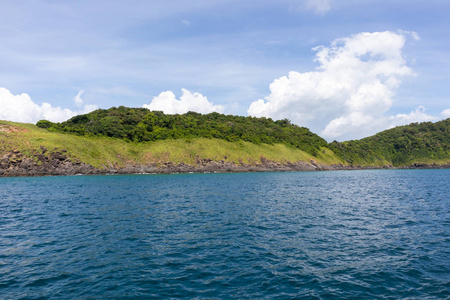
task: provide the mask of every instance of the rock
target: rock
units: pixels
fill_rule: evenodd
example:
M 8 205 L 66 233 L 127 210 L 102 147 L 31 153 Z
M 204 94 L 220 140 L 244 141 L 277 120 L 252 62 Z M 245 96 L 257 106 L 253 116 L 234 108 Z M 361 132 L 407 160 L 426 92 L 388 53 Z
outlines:
M 173 173 L 187 173 L 194 172 L 198 173 L 227 172 L 244 172 L 293 171 L 309 171 L 342 170 L 394 168 L 390 165 L 378 167 L 367 167 L 337 164 L 338 165 L 320 165 L 313 159 L 308 162 L 301 161 L 295 162 L 276 162 L 261 156 L 258 161 L 250 161 L 246 164 L 241 158 L 237 163 L 218 158 L 214 159 L 196 157 L 196 165 L 189 165 L 185 163 L 180 163 L 176 164 L 170 160 L 158 165 L 154 163 L 146 165 L 140 165 L 130 164 L 124 167 L 120 167 L 116 165 L 110 164 L 101 168 L 95 168 L 91 166 L 74 159 L 70 160 L 64 153 L 68 153 L 64 149 L 50 153 L 43 147 L 41 147 L 42 153 L 33 152 L 29 158 L 18 150 L 1 154 L 0 159 L 0 176 L 34 176 L 57 175 L 68 175 L 83 174 L 87 175 L 98 174 L 123 174 L 156 173 L 164 174 Z M 416 163 L 409 166 L 405 166 L 401 168 L 449 168 L 450 164 L 444 165 Z
M 51 158 L 56 159 L 62 161 L 66 160 L 67 158 L 67 156 L 65 155 L 63 155 L 59 152 L 55 152 L 51 154 Z

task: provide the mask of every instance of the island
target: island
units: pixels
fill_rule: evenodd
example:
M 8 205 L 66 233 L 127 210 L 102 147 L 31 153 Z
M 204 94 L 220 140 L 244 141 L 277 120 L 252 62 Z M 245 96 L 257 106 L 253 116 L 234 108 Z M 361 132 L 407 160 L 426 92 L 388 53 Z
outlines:
M 303 171 L 374 169 L 389 168 L 450 168 L 450 119 L 434 122 L 414 123 L 393 128 L 363 139 L 343 142 L 328 142 L 307 128 L 293 124 L 287 119 L 273 121 L 269 118 L 261 118 L 227 115 L 217 113 L 203 114 L 192 112 L 170 115 L 144 108 L 129 108 L 121 106 L 108 109 L 99 109 L 90 113 L 76 116 L 64 122 L 56 123 L 45 120 L 38 121 L 36 125 L 4 121 L 0 121 L 0 176 L 29 176 L 93 174 L 145 174 L 229 172 Z

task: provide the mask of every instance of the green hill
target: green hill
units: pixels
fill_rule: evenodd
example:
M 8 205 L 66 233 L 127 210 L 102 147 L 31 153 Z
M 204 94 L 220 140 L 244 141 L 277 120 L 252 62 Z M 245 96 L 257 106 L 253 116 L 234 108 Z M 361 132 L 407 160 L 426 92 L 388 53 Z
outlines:
M 223 139 L 199 137 L 171 138 L 163 140 L 136 142 L 125 139 L 90 134 L 82 135 L 56 131 L 52 128 L 45 129 L 34 125 L 4 121 L 0 121 L 0 176 L 47 175 L 112 173 L 171 172 L 235 171 L 268 170 L 313 170 L 322 166 L 337 165 L 343 162 L 326 147 L 321 147 L 315 156 L 307 152 L 294 147 L 279 143 L 270 144 L 249 142 L 240 140 L 231 142 Z
M 409 125 L 396 127 L 379 133 L 373 136 L 361 139 L 344 142 L 334 142 L 329 144 L 329 147 L 341 158 L 350 164 L 373 165 L 385 165 L 402 166 L 416 164 L 449 164 L 450 160 L 450 118 L 434 123 L 430 122 L 418 123 L 413 123 Z
M 119 107 L 106 110 L 98 110 L 88 114 L 77 116 L 65 122 L 57 123 L 41 120 L 37 125 L 0 121 L 0 176 L 54 175 L 120 173 L 151 173 L 226 171 L 271 171 L 352 169 L 356 166 L 369 167 L 383 167 L 389 165 L 399 167 L 417 167 L 450 166 L 450 119 L 434 123 L 430 122 L 397 127 L 360 140 L 329 143 L 306 128 L 293 125 L 287 120 L 274 121 L 270 119 L 222 115 L 217 113 L 203 115 L 191 112 L 183 115 L 169 115 L 144 109 Z
M 324 139 L 313 133 L 309 129 L 292 124 L 287 119 L 275 121 L 271 119 L 227 115 L 212 113 L 203 115 L 195 112 L 189 112 L 185 114 L 167 115 L 159 111 L 150 111 L 144 108 L 127 108 L 122 106 L 108 109 L 100 109 L 88 114 L 76 116 L 65 122 L 54 124 L 48 121 L 38 121 L 37 126 L 55 131 L 73 133 L 84 136 L 107 136 L 135 142 L 156 141 L 171 139 L 214 138 L 231 142 L 246 141 L 255 144 L 282 144 L 302 150 L 316 157 L 322 147 L 326 147 L 327 143 Z

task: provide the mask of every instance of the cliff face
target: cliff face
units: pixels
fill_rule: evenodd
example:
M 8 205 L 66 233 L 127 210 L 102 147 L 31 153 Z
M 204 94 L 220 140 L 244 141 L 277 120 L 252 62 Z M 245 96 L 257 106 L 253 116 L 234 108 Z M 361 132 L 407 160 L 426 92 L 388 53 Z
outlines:
M 44 153 L 35 153 L 32 158 L 28 157 L 23 153 L 19 151 L 14 151 L 3 154 L 0 160 L 0 177 L 13 176 L 35 176 L 58 175 L 73 175 L 82 174 L 86 175 L 101 174 L 131 174 L 154 173 L 158 174 L 179 173 L 202 173 L 225 172 L 253 172 L 276 171 L 310 171 L 338 169 L 340 166 L 333 166 L 319 165 L 313 162 L 309 163 L 305 162 L 293 162 L 279 163 L 265 159 L 260 163 L 236 163 L 197 158 L 197 165 L 190 165 L 183 163 L 174 163 L 169 161 L 161 164 L 153 163 L 154 164 L 141 165 L 132 163 L 123 167 L 105 166 L 97 168 L 79 161 L 73 161 L 67 157 L 65 149 L 46 154 L 48 149 L 42 148 Z
M 265 172 L 312 171 L 347 170 L 376 169 L 382 168 L 386 169 L 393 168 L 392 166 L 372 167 L 367 167 L 348 165 L 329 165 L 317 164 L 313 159 L 309 162 L 297 161 L 299 162 L 287 162 L 281 163 L 262 158 L 260 162 L 246 163 L 242 162 L 236 163 L 228 162 L 223 160 L 219 161 L 197 158 L 197 163 L 193 165 L 182 163 L 174 163 L 169 161 L 161 164 L 154 163 L 145 165 L 132 163 L 121 167 L 105 166 L 97 168 L 82 162 L 68 158 L 65 149 L 55 151 L 50 153 L 45 147 L 41 148 L 43 153 L 35 153 L 33 157 L 29 157 L 20 151 L 14 151 L 2 154 L 0 161 L 0 177 L 42 176 L 71 175 L 130 174 L 160 174 L 183 173 L 220 173 L 243 172 Z M 450 164 L 443 165 L 431 164 L 417 164 L 401 167 L 418 169 L 423 168 L 450 168 Z
M 64 154 L 66 150 L 53 152 L 49 154 L 35 153 L 33 157 L 29 157 L 23 153 L 17 150 L 11 152 L 3 153 L 0 159 L 0 176 L 33 176 L 56 175 L 94 174 L 98 172 L 95 168 L 79 161 L 72 161 Z M 47 149 L 43 148 L 43 152 L 45 153 Z

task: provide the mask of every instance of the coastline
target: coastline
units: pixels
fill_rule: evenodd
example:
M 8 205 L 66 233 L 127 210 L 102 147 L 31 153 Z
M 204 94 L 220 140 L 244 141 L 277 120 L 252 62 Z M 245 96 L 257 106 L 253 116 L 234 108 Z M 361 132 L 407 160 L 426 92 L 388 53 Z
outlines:
M 55 152 L 48 156 L 40 155 L 35 160 L 27 157 L 21 153 L 16 151 L 3 156 L 0 160 L 0 177 L 25 177 L 48 176 L 91 175 L 126 174 L 163 174 L 186 173 L 232 173 L 255 172 L 281 172 L 304 171 L 326 171 L 349 170 L 390 169 L 445 169 L 450 168 L 450 164 L 439 165 L 437 164 L 414 164 L 406 166 L 394 167 L 390 165 L 380 166 L 328 165 L 318 164 L 314 161 L 307 162 L 303 161 L 282 163 L 268 160 L 263 160 L 259 163 L 247 164 L 242 162 L 238 163 L 229 162 L 224 160 L 218 161 L 210 159 L 197 159 L 197 165 L 190 165 L 183 163 L 174 163 L 170 161 L 158 164 L 156 163 L 146 165 L 130 164 L 124 167 L 104 166 L 97 168 L 79 161 L 72 161 L 66 156 L 64 152 Z

